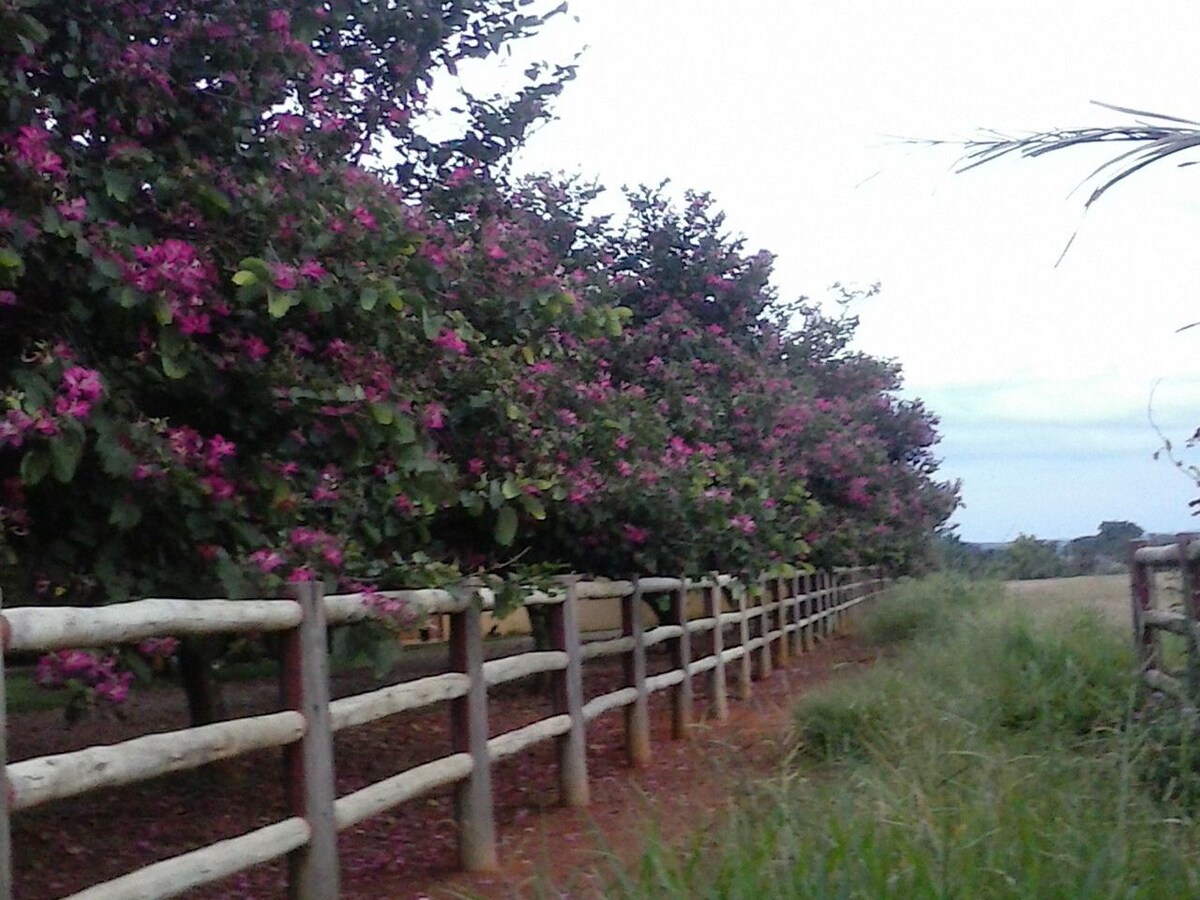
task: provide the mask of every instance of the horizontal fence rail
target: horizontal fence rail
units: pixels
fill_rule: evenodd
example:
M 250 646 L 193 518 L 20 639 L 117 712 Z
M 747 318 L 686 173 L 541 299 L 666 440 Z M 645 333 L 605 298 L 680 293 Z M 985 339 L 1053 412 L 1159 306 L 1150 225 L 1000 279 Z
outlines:
M 695 719 L 694 680 L 705 677 L 714 718 L 729 717 L 728 677 L 732 668 L 739 698 L 749 698 L 752 682 L 838 631 L 851 609 L 884 591 L 889 582 L 879 569 L 850 568 L 812 574 L 746 579 L 715 573 L 703 579 L 653 577 L 625 580 L 560 579 L 556 590 L 533 592 L 527 603 L 548 610 L 552 648 L 485 660 L 480 613 L 495 606 L 494 594 L 484 587 L 383 592 L 383 596 L 450 619 L 449 671 L 329 701 L 328 629 L 374 616 L 366 594 L 323 595 L 316 583 L 296 583 L 289 599 L 239 601 L 148 599 L 106 608 L 19 608 L 0 611 L 4 652 L 38 652 L 135 642 L 149 637 L 275 631 L 283 636 L 281 684 L 285 710 L 6 764 L 7 792 L 0 791 L 0 900 L 12 900 L 9 819 L 13 813 L 101 788 L 130 784 L 264 749 L 283 748 L 289 814 L 281 821 L 142 868 L 73 895 L 90 900 L 169 897 L 278 857 L 288 858 L 289 895 L 304 900 L 331 900 L 340 894 L 336 833 L 443 786 L 455 787 L 461 866 L 472 871 L 497 866 L 491 765 L 547 740 L 556 744 L 561 802 L 582 807 L 589 799 L 585 732 L 588 723 L 619 708 L 624 713 L 627 754 L 632 765 L 644 764 L 650 754 L 649 696 L 669 690 L 673 737 L 684 738 Z M 334 790 L 333 733 L 439 703 L 449 704 L 452 735 L 448 754 L 337 798 Z M 489 738 L 488 688 L 533 675 L 549 677 L 554 698 L 550 717 Z M 622 628 L 618 636 L 584 641 L 578 625 L 580 603 L 620 600 Z M 625 681 L 617 690 L 583 701 L 582 671 L 587 660 L 618 656 Z M 642 600 L 647 594 L 669 594 L 668 612 L 656 627 L 644 628 Z M 647 650 L 664 644 L 671 669 L 647 675 Z M 1142 626 L 1163 621 L 1164 614 L 1144 606 L 1140 612 Z
M 1171 696 L 1180 703 L 1184 714 L 1195 719 L 1200 701 L 1200 536 L 1185 533 L 1178 535 L 1174 544 L 1150 547 L 1145 541 L 1132 541 L 1130 550 L 1131 607 L 1135 649 L 1141 678 L 1147 687 Z M 1179 578 L 1179 601 L 1176 608 L 1160 608 L 1156 575 L 1160 572 L 1177 573 Z M 1186 650 L 1183 667 L 1174 666 L 1164 653 L 1161 635 L 1163 631 L 1184 637 Z

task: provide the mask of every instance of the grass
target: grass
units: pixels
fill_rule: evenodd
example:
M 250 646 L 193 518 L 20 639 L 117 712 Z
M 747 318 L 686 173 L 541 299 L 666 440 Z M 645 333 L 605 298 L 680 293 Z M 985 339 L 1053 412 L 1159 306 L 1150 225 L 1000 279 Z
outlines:
M 862 633 L 891 649 L 871 671 L 812 695 L 796 709 L 792 758 L 779 776 L 758 785 L 726 827 L 708 831 L 682 852 L 652 845 L 635 873 L 615 873 L 609 897 L 777 898 L 1143 898 L 1200 896 L 1200 828 L 1189 812 L 1200 791 L 1190 734 L 1161 717 L 1141 720 L 1133 715 L 1135 690 L 1129 637 L 1095 610 L 1005 595 L 1004 586 L 937 579 L 904 585 L 862 625 Z
M 73 693 L 67 689 L 49 689 L 38 686 L 29 672 L 9 670 L 5 678 L 5 696 L 8 714 L 31 712 L 48 709 L 65 708 Z

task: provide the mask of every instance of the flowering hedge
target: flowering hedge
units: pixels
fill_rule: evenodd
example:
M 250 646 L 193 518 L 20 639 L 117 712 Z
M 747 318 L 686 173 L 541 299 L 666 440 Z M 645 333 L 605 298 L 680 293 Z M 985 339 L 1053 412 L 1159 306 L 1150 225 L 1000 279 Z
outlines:
M 222 0 L 83 0 L 70 4 L 0 1 L 0 92 L 9 113 L 0 129 L 0 556 L 41 600 L 114 600 L 150 592 L 243 594 L 295 578 L 332 577 L 347 585 L 421 584 L 513 561 L 609 572 L 754 567 L 798 559 L 906 563 L 957 502 L 953 487 L 935 482 L 934 421 L 919 404 L 897 400 L 895 367 L 847 350 L 853 319 L 824 317 L 810 306 L 779 313 L 766 254 L 746 255 L 702 194 L 676 209 L 656 190 L 632 195 L 630 220 L 616 224 L 584 214 L 595 189 L 576 180 L 511 183 L 503 163 L 572 71 L 535 65 L 528 87 L 507 101 L 466 101 L 472 113 L 462 136 L 435 144 L 417 130 L 432 74 L 498 51 L 554 15 L 522 0 L 448 0 L 435 6 L 352 0 L 264 5 Z

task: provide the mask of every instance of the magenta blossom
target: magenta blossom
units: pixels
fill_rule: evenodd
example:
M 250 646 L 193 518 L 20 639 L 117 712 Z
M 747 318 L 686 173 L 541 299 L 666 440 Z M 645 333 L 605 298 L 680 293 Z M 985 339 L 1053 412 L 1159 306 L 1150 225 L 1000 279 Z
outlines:
M 458 355 L 467 355 L 469 352 L 469 347 L 456 331 L 448 329 L 443 329 L 433 341 L 435 345 Z

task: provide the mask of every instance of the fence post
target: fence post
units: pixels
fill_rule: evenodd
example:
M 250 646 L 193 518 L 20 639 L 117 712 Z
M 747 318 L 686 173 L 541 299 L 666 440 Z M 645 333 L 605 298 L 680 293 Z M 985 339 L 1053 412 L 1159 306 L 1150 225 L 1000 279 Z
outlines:
M 472 769 L 468 778 L 458 783 L 455 792 L 455 808 L 458 831 L 460 863 L 465 871 L 481 871 L 495 868 L 497 864 L 490 757 L 487 749 L 488 731 L 487 686 L 483 676 L 483 647 L 479 598 L 478 591 L 470 591 L 460 596 L 467 601 L 464 607 L 450 615 L 449 653 L 451 670 L 467 675 L 470 683 L 468 693 L 450 701 L 452 751 L 471 755 Z
M 290 584 L 292 596 L 302 609 L 302 619 L 299 625 L 286 634 L 282 658 L 281 679 L 284 706 L 302 713 L 307 726 L 302 738 L 284 748 L 290 815 L 305 818 L 311 830 L 309 842 L 288 854 L 288 897 L 294 900 L 335 900 L 341 891 L 334 806 L 335 796 L 326 623 L 322 585 L 315 581 L 297 581 Z
M 1159 651 L 1158 633 L 1154 630 L 1145 626 L 1145 613 L 1151 610 L 1153 601 L 1151 577 L 1148 567 L 1136 560 L 1137 550 L 1150 545 L 1147 540 L 1131 540 L 1130 544 L 1129 561 L 1131 588 L 1131 601 L 1134 641 L 1134 647 L 1140 673 L 1156 667 Z
M 779 667 L 786 668 L 789 662 L 789 643 L 791 636 L 788 630 L 791 617 L 789 613 L 791 602 L 785 595 L 786 591 L 783 576 L 777 576 L 773 581 L 773 594 L 777 605 L 776 612 L 776 621 L 780 635 L 778 644 L 776 648 L 776 663 Z
M 813 601 L 812 597 L 813 589 L 812 573 L 806 573 L 802 578 L 801 584 L 803 592 L 800 609 L 800 618 L 805 623 L 800 630 L 800 647 L 801 653 L 809 651 L 813 648 L 813 624 L 810 620 L 813 612 Z
M 590 801 L 586 753 L 586 725 L 582 710 L 582 658 L 578 617 L 578 598 L 577 577 L 571 576 L 566 580 L 564 601 L 551 609 L 551 631 L 554 648 L 567 653 L 567 667 L 554 673 L 554 714 L 567 714 L 571 720 L 571 728 L 556 739 L 557 744 L 561 801 L 565 806 L 586 807 Z
M 7 621 L 3 616 L 3 592 L 0 588 L 0 900 L 12 900 L 11 838 L 9 804 L 9 787 L 6 774 L 7 762 L 7 697 L 4 677 L 5 673 L 4 653 L 7 649 L 10 641 L 10 633 Z
M 824 571 L 820 575 L 821 589 L 819 605 L 821 610 L 820 631 L 822 639 L 832 635 L 832 624 L 830 620 L 830 612 L 832 605 L 832 577 L 830 572 Z
M 810 598 L 811 613 L 814 618 L 812 625 L 811 639 L 814 646 L 822 642 L 824 637 L 824 617 L 823 619 L 825 577 L 823 572 L 815 572 L 812 577 L 812 594 Z
M 739 671 L 738 676 L 739 698 L 744 701 L 750 699 L 752 674 L 749 644 L 749 623 L 747 612 L 746 585 L 740 580 L 731 581 L 731 589 L 736 600 L 739 616 L 739 636 L 742 653 L 739 660 Z
M 1190 701 L 1194 705 L 1200 699 L 1200 648 L 1195 637 L 1196 625 L 1200 618 L 1200 562 L 1190 559 L 1190 546 L 1197 536 L 1189 533 L 1182 533 L 1176 536 L 1181 570 L 1181 588 L 1184 610 L 1187 620 L 1187 683 Z
M 801 624 L 803 617 L 801 578 L 798 572 L 792 575 L 790 586 L 792 609 L 792 618 L 793 630 L 791 634 L 791 653 L 793 657 L 797 658 L 803 654 L 803 630 Z
M 767 580 L 763 576 L 759 576 L 753 580 L 756 586 L 759 611 L 759 636 L 761 641 L 758 651 L 758 679 L 768 679 L 772 672 L 772 666 L 771 649 L 769 637 L 771 613 L 769 607 L 769 593 L 766 588 Z
M 671 695 L 672 711 L 672 737 L 677 740 L 687 738 L 694 718 L 694 696 L 691 672 L 691 648 L 690 633 L 688 629 L 688 579 L 681 576 L 681 586 L 674 594 L 671 601 L 672 623 L 679 625 L 682 630 L 681 636 L 671 643 L 671 657 L 673 667 L 682 671 L 683 679 L 679 684 L 673 687 Z
M 622 632 L 625 637 L 632 638 L 633 646 L 623 657 L 623 665 L 625 685 L 636 689 L 637 696 L 634 702 L 625 706 L 626 738 L 627 752 L 632 765 L 640 767 L 648 763 L 650 756 L 650 733 L 647 689 L 646 684 L 646 652 L 641 614 L 642 590 L 639 583 L 635 577 L 631 594 L 622 598 Z
M 707 615 L 714 619 L 711 642 L 712 652 L 715 658 L 715 662 L 711 677 L 711 688 L 713 712 L 718 721 L 725 721 L 729 715 L 725 663 L 723 656 L 724 644 L 721 620 L 723 604 L 723 595 L 718 572 L 714 571 L 710 573 L 711 585 L 707 590 Z
M 835 570 L 833 574 L 834 590 L 834 611 L 833 624 L 835 633 L 840 633 L 843 629 L 844 610 L 846 577 L 844 572 L 837 571 Z

